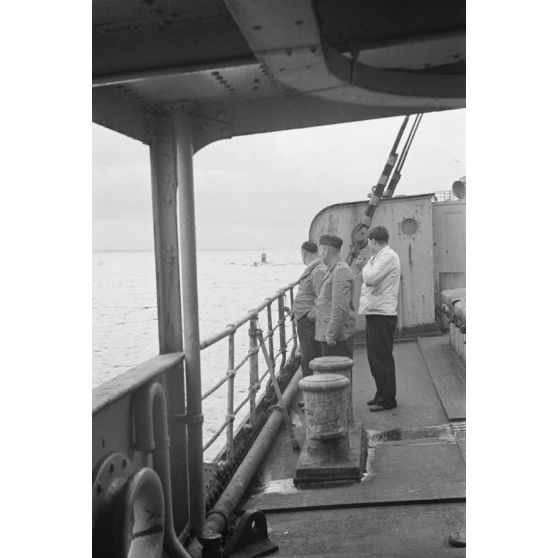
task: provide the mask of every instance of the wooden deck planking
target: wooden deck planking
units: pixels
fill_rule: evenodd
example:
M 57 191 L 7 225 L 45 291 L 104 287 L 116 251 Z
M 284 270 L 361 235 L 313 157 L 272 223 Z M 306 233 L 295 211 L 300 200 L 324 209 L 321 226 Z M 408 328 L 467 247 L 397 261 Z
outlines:
M 442 337 L 424 337 L 417 340 L 425 359 L 440 399 L 447 415 L 450 420 L 464 420 L 466 416 L 466 401 L 465 368 L 449 344 L 446 336 Z
M 271 538 L 280 545 L 277 556 L 350 557 L 465 556 L 465 548 L 453 548 L 448 541 L 450 531 L 464 527 L 465 493 L 465 421 L 453 421 L 464 407 L 464 376 L 461 364 L 447 373 L 445 387 L 450 389 L 452 376 L 459 389 L 451 407 L 448 397 L 439 396 L 440 380 L 436 384 L 434 378 L 444 364 L 453 368 L 456 363 L 446 354 L 447 336 L 427 345 L 428 365 L 417 342 L 400 343 L 393 348 L 396 362 L 398 408 L 379 413 L 371 413 L 365 402 L 373 396 L 374 389 L 364 346 L 355 347 L 353 377 L 353 404 L 355 421 L 361 421 L 368 434 L 369 456 L 365 478 L 359 483 L 295 488 L 292 482 L 299 454 L 292 451 L 287 433 L 284 427 L 279 433 L 240 509 L 258 508 L 266 513 Z M 296 404 L 291 411 L 297 437 L 302 444 L 305 434 L 305 417 Z M 433 375 L 429 366 L 434 360 L 438 366 Z M 463 405 L 459 408 L 459 397 L 463 397 Z
M 289 511 L 307 509 L 325 509 L 333 507 L 343 507 L 377 505 L 389 503 L 434 501 L 463 499 L 465 495 L 465 467 L 461 453 L 456 443 L 446 442 L 419 442 L 410 444 L 385 443 L 371 450 L 369 470 L 364 480 L 359 483 L 343 484 L 295 489 L 288 477 L 281 482 L 270 482 L 267 489 L 248 498 L 241 509 L 258 509 L 265 512 Z
M 460 503 L 448 504 L 392 506 L 388 507 L 327 510 L 274 514 L 267 514 L 269 537 L 280 546 L 274 557 L 296 556 L 339 558 L 408 558 L 465 558 L 465 548 L 453 548 L 448 541 L 449 532 L 462 528 L 465 520 L 465 505 Z

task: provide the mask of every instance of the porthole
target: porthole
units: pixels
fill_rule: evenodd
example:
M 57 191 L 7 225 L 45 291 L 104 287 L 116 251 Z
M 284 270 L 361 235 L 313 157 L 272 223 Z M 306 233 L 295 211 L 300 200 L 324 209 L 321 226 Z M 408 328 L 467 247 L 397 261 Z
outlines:
M 400 229 L 403 234 L 407 236 L 414 236 L 417 232 L 419 227 L 419 223 L 415 219 L 411 218 L 405 218 L 400 224 Z

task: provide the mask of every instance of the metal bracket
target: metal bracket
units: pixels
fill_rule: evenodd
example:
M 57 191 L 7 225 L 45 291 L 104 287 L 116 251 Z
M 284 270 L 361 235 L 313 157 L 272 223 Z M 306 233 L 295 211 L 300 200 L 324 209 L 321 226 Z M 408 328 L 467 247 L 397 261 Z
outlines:
M 266 556 L 278 550 L 278 545 L 269 539 L 267 527 L 267 523 L 264 513 L 258 510 L 251 509 L 246 511 L 239 519 L 232 535 L 225 544 L 223 556 L 233 558 L 254 558 Z
M 190 111 L 190 117 L 193 125 L 194 149 L 197 152 L 205 146 L 213 142 L 223 139 L 229 139 L 233 137 L 234 133 L 233 126 L 228 120 L 225 108 L 217 110 L 215 115 L 206 113 L 206 114 Z

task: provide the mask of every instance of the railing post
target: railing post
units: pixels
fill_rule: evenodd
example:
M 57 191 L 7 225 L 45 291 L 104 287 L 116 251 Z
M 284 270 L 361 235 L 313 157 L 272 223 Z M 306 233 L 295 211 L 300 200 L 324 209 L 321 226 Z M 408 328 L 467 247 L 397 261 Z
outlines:
M 272 308 L 273 300 L 268 298 L 267 300 L 267 310 L 268 332 L 267 331 L 268 339 L 268 349 L 270 357 L 272 362 L 275 362 L 274 348 L 273 337 L 274 332 L 273 331 Z
M 250 384 L 249 388 L 250 400 L 250 423 L 254 426 L 256 418 L 256 399 L 257 387 L 259 383 L 258 366 L 258 328 L 257 317 L 252 317 L 250 321 L 249 335 L 250 339 L 250 349 L 251 353 L 250 362 Z
M 230 461 L 231 457 L 234 453 L 234 380 L 235 376 L 234 367 L 234 332 L 229 335 L 228 376 L 229 374 L 228 387 L 228 394 L 227 417 L 228 422 L 227 429 L 227 461 Z
M 279 330 L 279 339 L 280 347 L 279 351 L 282 358 L 279 372 L 282 372 L 286 361 L 286 340 L 285 323 L 286 319 L 284 310 L 285 306 L 284 301 L 285 294 L 283 291 L 278 299 Z
M 298 342 L 296 326 L 296 320 L 292 319 L 291 322 L 292 326 L 293 340 L 293 354 L 295 352 L 298 346 Z M 292 285 L 289 290 L 290 296 L 290 306 L 291 312 L 294 305 L 294 288 Z

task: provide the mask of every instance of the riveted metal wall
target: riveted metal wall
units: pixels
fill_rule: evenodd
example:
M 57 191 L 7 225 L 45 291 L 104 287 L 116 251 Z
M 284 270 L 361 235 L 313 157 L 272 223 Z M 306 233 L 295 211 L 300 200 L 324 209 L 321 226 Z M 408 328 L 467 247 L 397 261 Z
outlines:
M 435 327 L 435 312 L 433 272 L 432 193 L 418 196 L 397 197 L 381 201 L 373 218 L 372 226 L 381 224 L 387 228 L 390 234 L 389 246 L 399 254 L 401 265 L 401 289 L 398 310 L 398 328 L 409 330 Z M 345 261 L 348 254 L 352 229 L 359 221 L 364 213 L 366 202 L 355 202 L 331 206 L 321 211 L 314 219 L 311 225 L 309 237 L 316 242 L 322 234 L 333 234 L 343 238 L 342 256 Z M 354 303 L 357 311 L 362 281 L 359 273 L 355 281 L 356 289 Z M 359 316 L 357 323 L 357 330 L 364 329 L 365 317 Z M 367 259 L 370 254 L 366 247 L 360 254 Z
M 438 307 L 440 303 L 439 298 L 440 292 L 446 289 L 462 288 L 466 287 L 466 200 L 452 200 L 432 204 L 433 217 L 434 263 L 434 284 L 436 303 Z
M 176 405 L 172 392 L 184 375 L 182 352 L 159 355 L 116 377 L 93 389 L 92 444 L 92 468 L 94 477 L 102 461 L 112 454 L 123 454 L 127 459 L 126 475 L 130 475 L 143 467 L 152 466 L 152 457 L 136 447 L 134 424 L 134 399 L 138 391 L 153 382 L 160 382 L 167 395 L 169 404 L 168 413 L 176 416 L 177 411 L 183 413 L 184 408 Z M 182 437 L 171 432 L 170 447 L 171 469 L 174 507 L 173 514 L 181 523 L 175 523 L 175 528 L 181 531 L 188 519 L 188 493 L 186 487 L 187 469 L 184 461 L 186 438 L 182 421 Z M 102 486 L 92 488 L 99 491 L 107 489 Z M 171 425 L 176 428 L 176 421 L 171 421 Z

